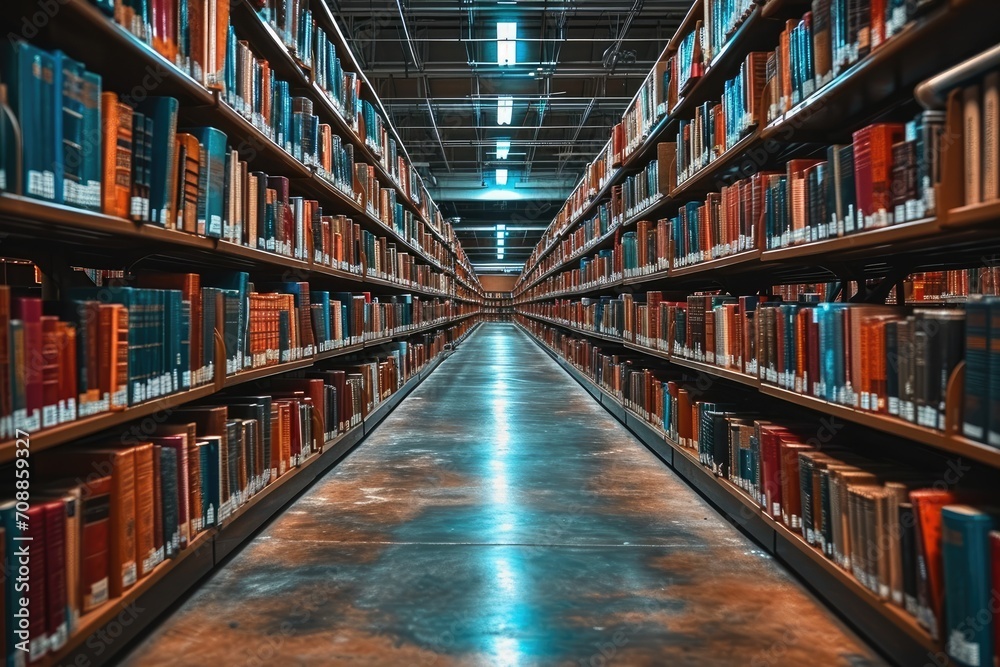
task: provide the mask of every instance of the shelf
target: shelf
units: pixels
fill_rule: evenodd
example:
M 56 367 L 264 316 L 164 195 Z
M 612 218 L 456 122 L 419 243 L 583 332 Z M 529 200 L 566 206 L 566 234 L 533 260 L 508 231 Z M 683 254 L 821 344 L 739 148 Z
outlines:
M 94 434 L 162 411 L 166 411 L 183 404 L 205 398 L 217 392 L 216 384 L 210 383 L 190 390 L 175 393 L 122 410 L 102 413 L 69 422 L 31 433 L 30 438 L 31 450 L 33 454 L 65 443 L 79 440 Z M 11 461 L 15 458 L 16 440 L 8 440 L 0 444 L 0 464 Z
M 973 441 L 956 434 L 950 434 L 921 426 L 887 415 L 864 411 L 795 392 L 763 382 L 755 377 L 738 371 L 680 357 L 604 335 L 599 335 L 542 317 L 522 312 L 519 314 L 590 337 L 599 338 L 622 345 L 629 349 L 669 361 L 673 364 L 701 372 L 714 377 L 725 379 L 756 390 L 761 394 L 792 404 L 829 415 L 853 423 L 925 445 L 939 451 L 960 455 L 995 468 L 1000 468 L 1000 448 Z
M 32 452 L 38 452 L 70 442 L 79 440 L 150 415 L 211 396 L 221 390 L 213 382 L 193 389 L 168 395 L 122 410 L 98 414 L 37 431 L 30 434 Z M 279 374 L 312 366 L 315 362 L 379 347 L 383 343 L 444 327 L 476 315 L 466 314 L 421 326 L 413 329 L 362 343 L 329 350 L 304 359 L 291 362 L 247 370 L 225 377 L 220 388 L 227 388 Z M 15 440 L 0 442 L 0 464 L 14 459 L 16 447 Z
M 18 239 L 28 239 L 33 242 L 41 235 L 72 247 L 74 259 L 101 263 L 111 258 L 121 262 L 123 250 L 142 258 L 154 254 L 189 260 L 193 258 L 206 266 L 218 267 L 220 258 L 232 268 L 241 269 L 263 265 L 275 270 L 298 272 L 304 279 L 313 275 L 359 283 L 385 286 L 400 290 L 447 298 L 449 294 L 414 285 L 408 285 L 345 271 L 335 268 L 225 241 L 149 224 L 136 223 L 125 219 L 9 194 L 0 194 L 0 218 L 8 223 L 5 227 L 9 234 L 6 240 L 7 253 L 14 253 L 21 249 Z
M 669 278 L 677 278 L 717 272 L 727 268 L 759 263 L 761 252 L 757 250 L 750 250 L 681 267 L 669 269 Z
M 442 244 L 448 245 L 441 232 L 429 224 L 420 207 L 415 204 L 392 177 L 372 150 L 335 109 L 324 91 L 314 82 L 267 22 L 250 5 L 248 0 L 234 1 L 231 16 L 233 23 L 252 37 L 253 50 L 266 58 L 277 76 L 292 83 L 296 92 L 307 91 L 318 109 L 326 112 L 324 119 L 348 137 L 365 162 L 374 166 L 384 186 L 388 186 L 396 191 L 398 200 L 419 218 Z
M 628 408 L 613 409 L 605 400 L 608 395 L 522 325 L 523 330 L 594 396 L 613 415 L 621 421 L 652 451 L 742 530 L 799 576 L 829 604 L 843 613 L 860 632 L 900 664 L 917 664 L 928 655 L 938 655 L 941 649 L 915 620 L 901 609 L 878 598 L 851 575 L 830 560 L 816 548 L 806 543 L 802 536 L 768 515 L 753 498 L 728 480 L 717 476 L 701 464 L 693 450 L 679 445 L 656 427 Z
M 329 198 L 348 209 L 347 214 L 373 231 L 391 236 L 416 258 L 440 269 L 440 264 L 421 249 L 399 236 L 393 229 L 365 211 L 354 201 L 286 152 L 250 122 L 225 103 L 218 92 L 205 88 L 150 47 L 105 16 L 84 0 L 64 0 L 61 9 L 68 18 L 50 21 L 41 31 L 39 42 L 52 44 L 66 51 L 100 73 L 107 89 L 132 90 L 136 81 L 143 81 L 156 74 L 156 94 L 176 96 L 182 102 L 180 112 L 182 124 L 209 124 L 225 132 L 233 144 L 242 139 L 238 149 L 247 148 L 252 154 L 253 168 L 292 178 L 294 188 L 304 187 L 311 195 L 325 200 Z M 278 38 L 254 13 L 252 19 L 261 24 L 257 33 L 270 40 Z M 341 129 L 364 151 L 364 143 L 341 119 Z M 92 45 L 95 34 L 115 48 L 93 50 Z M 309 87 L 308 77 L 295 65 L 300 75 L 290 82 Z M 285 48 L 279 41 L 266 50 L 276 52 Z M 395 184 L 390 182 L 401 198 L 411 204 Z M 251 8 L 233 13 L 237 20 Z M 418 217 L 426 227 L 431 227 L 419 211 Z M 239 25 L 251 24 L 250 20 L 242 20 Z M 375 159 L 377 170 L 382 168 Z
M 161 563 L 118 598 L 111 600 L 81 618 L 76 630 L 62 649 L 56 653 L 47 655 L 38 663 L 40 667 L 52 667 L 58 664 L 79 664 L 100 665 L 107 664 L 138 635 L 212 570 L 223 565 L 228 557 L 273 516 L 360 443 L 372 431 L 367 424 L 360 424 L 324 444 L 322 451 L 314 454 L 301 465 L 290 470 L 250 498 L 220 525 L 201 531 L 177 557 Z M 394 400 L 390 411 L 434 370 L 447 353 L 441 353 L 425 365 L 426 372 L 417 372 L 386 401 Z M 114 635 L 115 641 L 112 645 L 90 640 L 112 624 L 124 634 Z M 120 615 L 132 609 L 143 611 L 141 615 L 128 616 L 129 623 L 119 622 Z
M 891 416 L 859 410 L 813 397 L 803 395 L 761 382 L 760 393 L 860 425 L 920 443 L 939 450 L 967 457 L 996 468 L 1000 468 L 1000 449 L 966 439 L 966 438 L 919 426 Z
M 980 225 L 997 223 L 1000 219 L 1000 200 L 985 203 L 970 205 L 952 209 L 948 211 L 943 226 L 949 228 L 975 227 Z
M 840 73 L 838 77 L 766 127 L 762 133 L 765 139 L 787 139 L 790 135 L 813 136 L 824 141 L 848 140 L 850 131 L 872 119 L 874 110 L 887 108 L 895 102 L 912 98 L 912 92 L 917 83 L 941 70 L 944 63 L 958 62 L 995 43 L 987 22 L 975 20 L 997 8 L 992 0 L 970 0 L 963 3 L 952 2 L 918 19 L 867 56 Z M 934 44 L 936 48 L 927 48 L 927 44 Z
M 59 651 L 47 654 L 36 664 L 42 667 L 66 664 L 101 664 L 105 661 L 98 658 L 110 648 L 103 641 L 85 642 L 94 645 L 92 654 L 89 650 L 92 646 L 83 646 L 84 640 L 94 637 L 109 624 L 114 623 L 119 634 L 124 631 L 127 636 L 115 635 L 115 645 L 123 645 L 140 632 L 138 626 L 147 625 L 161 611 L 150 609 L 150 605 L 138 604 L 149 595 L 155 595 L 164 609 L 182 596 L 184 591 L 210 572 L 213 566 L 213 549 L 214 529 L 202 530 L 174 559 L 166 560 L 156 566 L 150 574 L 140 579 L 120 597 L 111 599 L 92 611 L 82 615 L 73 634 Z M 81 653 L 88 657 L 85 662 L 78 662 Z M 129 623 L 117 621 L 120 616 Z M 142 616 L 136 615 L 135 611 L 142 611 Z M 74 659 L 67 660 L 74 653 Z
M 918 623 L 901 609 L 880 599 L 850 574 L 828 559 L 814 547 L 808 544 L 801 535 L 787 528 L 784 524 L 764 515 L 764 519 L 774 530 L 774 555 L 795 572 L 832 604 L 852 618 L 858 630 L 872 642 L 882 647 L 884 652 L 905 665 L 924 664 L 929 656 L 942 655 L 942 649 Z

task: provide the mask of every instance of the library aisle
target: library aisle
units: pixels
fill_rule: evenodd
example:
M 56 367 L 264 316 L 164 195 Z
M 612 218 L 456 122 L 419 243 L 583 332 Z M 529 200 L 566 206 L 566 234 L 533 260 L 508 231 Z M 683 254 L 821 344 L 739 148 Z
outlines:
M 881 660 L 776 563 L 712 509 L 603 409 L 515 325 L 486 323 L 392 413 L 378 431 L 289 508 L 165 620 L 125 661 L 131 665 L 257 665 L 276 664 L 493 665 L 881 665 Z

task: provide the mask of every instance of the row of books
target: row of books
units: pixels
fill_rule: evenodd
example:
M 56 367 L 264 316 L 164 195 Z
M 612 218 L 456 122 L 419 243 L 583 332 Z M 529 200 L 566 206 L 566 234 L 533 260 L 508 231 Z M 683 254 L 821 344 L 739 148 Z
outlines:
M 444 349 L 448 337 L 442 332 L 386 345 L 377 359 L 357 361 L 341 367 L 310 370 L 299 377 L 284 376 L 270 379 L 267 387 L 255 395 L 217 394 L 205 402 L 173 409 L 152 427 L 122 429 L 122 436 L 73 445 L 32 457 L 32 502 L 25 513 L 14 500 L 0 502 L 4 567 L 16 569 L 16 550 L 22 539 L 32 540 L 32 564 L 28 596 L 30 652 L 16 662 L 18 594 L 10 577 L 4 587 L 3 653 L 8 664 L 31 662 L 60 649 L 77 630 L 81 617 L 124 594 L 164 562 L 176 558 L 205 531 L 221 525 L 263 490 L 322 452 L 325 444 L 360 424 L 369 413 Z
M 627 176 L 621 184 L 615 186 L 615 192 L 612 197 L 612 219 L 622 218 L 619 223 L 640 213 L 668 193 L 661 188 L 662 183 L 658 166 L 658 160 L 652 160 L 638 173 Z M 621 203 L 616 207 L 617 192 L 620 188 Z M 616 216 L 617 209 L 621 211 L 621 216 Z
M 682 184 L 702 171 L 756 128 L 764 85 L 764 53 L 754 52 L 748 55 L 735 78 L 726 81 L 720 102 L 705 101 L 695 107 L 692 120 L 679 120 L 676 139 L 677 183 Z
M 219 8 L 203 0 L 179 0 L 164 4 L 145 3 L 136 7 L 122 0 L 95 0 L 96 4 L 118 23 L 155 49 L 179 68 L 207 87 L 220 90 L 229 102 L 235 102 L 234 91 L 249 92 L 247 85 L 253 80 L 265 99 L 271 78 L 268 62 L 247 55 L 248 43 L 238 39 L 231 21 L 229 7 Z M 394 138 L 383 131 L 381 118 L 373 106 L 362 98 L 360 80 L 356 73 L 344 71 L 336 51 L 336 45 L 322 28 L 316 25 L 311 11 L 298 0 L 279 2 L 270 1 L 255 4 L 262 21 L 272 26 L 281 41 L 302 68 L 304 78 L 311 77 L 327 95 L 345 122 L 380 158 L 390 177 L 416 205 L 424 199 L 419 181 L 414 181 L 415 172 L 402 155 L 397 155 Z M 261 122 L 262 109 L 257 108 L 255 114 L 247 117 L 264 130 L 268 125 Z M 283 95 L 287 96 L 288 82 L 282 82 Z M 249 95 L 243 94 L 242 101 L 249 102 Z M 230 104 L 238 109 L 247 108 Z
M 940 181 L 940 147 L 944 130 L 941 112 L 926 111 L 907 124 L 875 124 L 855 132 L 853 144 L 828 146 L 826 159 L 796 159 L 788 161 L 785 172 L 762 171 L 706 195 L 704 202 L 688 202 L 679 207 L 677 216 L 659 221 L 623 235 L 622 244 L 627 244 L 624 263 L 627 278 L 663 269 L 665 259 L 676 269 L 758 248 L 768 250 L 819 241 L 924 218 L 936 211 L 935 185 Z M 555 252 L 544 260 L 549 268 L 565 260 Z M 632 237 L 639 241 L 636 253 L 631 252 Z M 661 153 L 668 154 L 667 143 Z
M 625 112 L 621 122 L 614 126 L 611 139 L 612 166 L 618 168 L 636 152 L 645 142 L 657 124 L 668 113 L 668 90 L 670 83 L 670 71 L 665 60 L 659 60 L 647 75 L 636 94 L 634 101 Z
M 764 122 L 773 121 L 916 20 L 935 0 L 912 3 L 899 2 L 878 3 L 843 0 L 813 0 L 811 10 L 801 20 L 789 21 L 774 52 L 748 53 L 736 77 L 726 83 L 721 103 L 704 101 L 694 109 L 693 118 L 681 120 L 676 142 L 677 182 L 684 182 Z M 721 1 L 714 9 L 705 3 L 706 16 L 686 34 L 678 37 L 676 51 L 653 66 L 637 99 L 626 113 L 623 123 L 612 131 L 613 166 L 617 166 L 644 143 L 656 122 L 677 107 L 677 102 L 705 72 L 713 55 L 717 54 L 748 14 L 747 2 L 732 0 Z M 912 156 L 913 147 L 906 147 L 899 156 L 900 178 L 910 178 L 909 192 L 919 191 L 902 203 L 904 219 L 911 220 L 933 213 L 932 181 L 911 179 L 923 159 Z M 574 213 L 583 209 L 597 189 L 585 178 L 549 227 L 554 235 L 577 220 Z M 940 124 L 940 115 L 929 111 L 925 118 L 928 125 Z M 936 159 L 936 154 L 925 144 L 919 146 L 919 136 L 915 147 Z M 982 136 L 997 135 L 979 122 Z M 551 237 L 544 237 L 536 250 L 546 247 Z M 526 266 L 533 266 L 537 251 L 530 256 Z M 983 100 L 983 109 L 989 109 L 990 96 Z M 982 93 L 970 94 L 978 100 Z M 1000 174 L 1000 167 L 989 172 Z
M 31 289 L 0 288 L 0 338 L 4 343 L 0 363 L 0 437 L 11 437 L 17 429 L 33 432 L 104 412 L 121 409 L 213 382 L 223 363 L 227 376 L 244 370 L 289 362 L 355 344 L 394 337 L 471 312 L 472 305 L 408 295 L 374 297 L 370 294 L 312 290 L 307 282 L 291 282 L 253 285 L 246 273 L 186 274 L 142 273 L 131 286 L 121 281 L 98 287 L 69 289 L 64 303 L 45 302 Z M 216 334 L 222 337 L 224 359 L 217 357 Z
M 867 458 L 838 440 L 835 432 L 817 436 L 816 424 L 784 416 L 775 422 L 733 396 L 711 387 L 708 395 L 691 375 L 646 363 L 626 353 L 616 354 L 538 323 L 521 322 L 551 347 L 656 429 L 670 444 L 687 451 L 731 489 L 758 506 L 762 514 L 800 536 L 803 542 L 849 573 L 876 597 L 912 615 L 958 664 L 987 666 L 997 654 L 998 626 L 988 621 L 970 626 L 969 621 L 988 608 L 1000 585 L 1000 515 L 985 502 L 986 492 L 942 481 L 940 471 L 913 468 Z
M 1000 422 L 995 401 L 1000 394 L 992 375 L 994 329 L 1000 326 L 1000 301 L 994 296 L 972 295 L 964 308 L 921 308 L 822 302 L 820 294 L 805 295 L 796 302 L 786 302 L 774 295 L 734 297 L 720 294 L 696 294 L 683 301 L 664 301 L 661 292 L 649 292 L 643 296 L 624 295 L 520 306 L 522 311 L 580 329 L 618 338 L 680 358 L 711 364 L 784 389 L 862 411 L 883 414 L 943 432 L 950 410 L 960 413 L 965 437 L 1000 447 Z M 965 385 L 961 405 L 948 405 L 948 388 L 958 364 L 966 361 Z
M 990 72 L 974 83 L 960 88 L 963 122 L 963 139 L 964 205 L 996 202 L 1000 197 L 1000 69 Z
M 935 0 L 874 2 L 851 2 L 847 0 L 813 0 L 809 11 L 800 19 L 787 21 L 776 50 L 767 57 L 768 98 L 768 122 L 774 120 L 829 84 L 845 70 L 881 47 L 891 38 L 900 33 L 931 5 L 937 4 Z
M 333 239 L 316 237 L 324 217 L 317 201 L 291 196 L 289 179 L 251 170 L 222 131 L 211 127 L 178 128 L 179 102 L 171 97 L 147 97 L 133 108 L 111 92 L 102 92 L 99 77 L 89 75 L 81 66 L 60 53 L 49 53 L 20 40 L 9 43 L 0 58 L 4 80 L 9 82 L 9 100 L 23 127 L 23 191 L 30 195 L 51 202 L 72 204 L 113 215 L 234 242 L 302 260 L 313 257 L 310 247 L 335 247 Z M 353 162 L 353 146 L 332 134 L 329 125 L 319 125 L 308 99 L 284 97 L 293 128 L 308 124 L 312 139 L 306 142 L 302 133 L 275 137 L 278 143 L 286 142 L 298 159 L 317 168 L 374 217 L 441 263 L 447 261 L 447 248 L 424 229 L 422 222 L 395 199 L 395 190 L 380 188 L 372 165 Z M 238 99 L 233 103 L 247 115 L 260 116 L 259 100 L 248 106 Z M 17 160 L 11 153 L 13 142 L 5 147 L 6 157 Z M 5 173 L 14 173 L 10 162 L 5 160 Z M 408 270 L 399 277 L 413 281 Z M 51 104 L 53 95 L 63 100 Z

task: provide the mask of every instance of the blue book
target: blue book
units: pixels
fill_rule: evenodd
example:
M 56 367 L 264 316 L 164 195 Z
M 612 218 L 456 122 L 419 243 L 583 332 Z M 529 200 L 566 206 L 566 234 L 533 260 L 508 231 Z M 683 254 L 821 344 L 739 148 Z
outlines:
M 202 519 L 204 527 L 217 525 L 219 512 L 221 507 L 221 460 L 220 456 L 221 436 L 201 436 L 198 444 L 201 479 L 202 505 Z
M 152 222 L 161 226 L 173 226 L 176 216 L 175 206 L 176 186 L 175 152 L 179 103 L 177 99 L 170 97 L 149 97 L 137 104 L 137 109 L 152 121 L 151 151 L 149 157 L 149 194 L 150 218 Z
M 227 147 L 227 137 L 222 131 L 209 127 L 199 127 L 184 130 L 198 139 L 204 150 L 200 170 L 205 175 L 204 186 L 199 188 L 197 215 L 199 233 L 214 238 L 222 238 L 225 209 L 224 201 L 225 191 Z
M 988 364 L 990 371 L 988 378 L 988 402 L 987 406 L 988 421 L 986 442 L 992 446 L 1000 447 L 1000 299 L 991 299 L 989 309 L 989 321 L 988 338 L 989 342 L 988 355 L 989 359 Z
M 942 552 L 944 579 L 945 619 L 945 643 L 948 655 L 955 664 L 965 667 L 992 667 L 995 647 L 992 622 L 976 622 L 986 612 L 990 612 L 993 603 L 991 582 L 989 533 L 999 524 L 1000 508 L 984 509 L 961 505 L 953 505 L 942 508 Z
M 54 55 L 20 40 L 6 40 L 0 49 L 0 79 L 8 85 L 8 103 L 20 125 L 22 158 L 22 181 L 18 186 L 22 194 L 38 199 L 62 203 L 57 197 L 56 169 L 61 167 L 61 135 L 62 115 L 59 111 L 60 68 Z

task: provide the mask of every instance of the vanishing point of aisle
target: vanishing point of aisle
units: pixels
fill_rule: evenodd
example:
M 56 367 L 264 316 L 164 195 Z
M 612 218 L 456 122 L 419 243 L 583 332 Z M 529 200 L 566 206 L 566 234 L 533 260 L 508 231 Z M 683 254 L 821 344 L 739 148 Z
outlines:
M 881 666 L 882 662 L 773 560 L 728 523 L 616 421 L 520 330 L 511 324 L 485 324 L 407 398 L 359 448 L 321 479 L 170 615 L 126 660 L 130 665 L 392 665 L 397 666 L 522 665 L 608 666 L 613 665 Z

